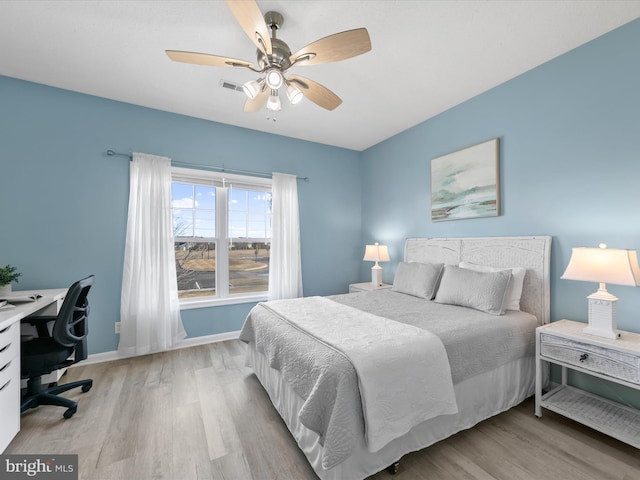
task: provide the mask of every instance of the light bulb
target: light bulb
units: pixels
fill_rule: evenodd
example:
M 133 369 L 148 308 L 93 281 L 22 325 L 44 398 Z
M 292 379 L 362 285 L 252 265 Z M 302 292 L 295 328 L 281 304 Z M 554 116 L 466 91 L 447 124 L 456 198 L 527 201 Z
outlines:
M 276 68 L 269 68 L 266 73 L 266 82 L 269 87 L 273 90 L 278 90 L 283 83 L 283 78 L 282 74 L 280 70 Z
M 303 96 L 302 92 L 297 88 L 291 84 L 290 83 L 287 87 L 287 95 L 290 101 L 294 105 L 298 103 L 302 100 Z
M 272 90 L 271 94 L 268 99 L 267 104 L 267 109 L 275 112 L 281 110 L 281 102 L 278 96 L 278 94 L 277 90 Z
M 255 99 L 262 89 L 259 81 L 252 80 L 243 84 L 243 90 L 247 97 L 252 100 Z

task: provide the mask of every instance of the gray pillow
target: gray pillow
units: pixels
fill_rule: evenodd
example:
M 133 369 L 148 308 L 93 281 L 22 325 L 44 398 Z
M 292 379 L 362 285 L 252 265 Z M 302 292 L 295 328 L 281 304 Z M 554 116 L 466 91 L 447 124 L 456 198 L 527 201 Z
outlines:
M 512 274 L 510 270 L 505 270 L 497 272 L 479 272 L 448 265 L 446 265 L 435 297 L 435 302 L 468 307 L 495 315 L 503 315 L 507 305 L 507 287 Z
M 505 270 L 510 270 L 512 274 L 506 293 L 507 297 L 507 301 L 505 307 L 506 310 L 520 310 L 520 300 L 523 292 L 524 280 L 526 273 L 526 269 L 517 267 L 515 268 L 499 268 L 480 265 L 462 261 L 458 266 L 462 268 L 483 272 L 493 272 Z
M 434 297 L 443 268 L 444 264 L 429 264 L 413 262 L 408 263 L 404 262 L 400 262 L 397 267 L 392 290 L 430 300 Z

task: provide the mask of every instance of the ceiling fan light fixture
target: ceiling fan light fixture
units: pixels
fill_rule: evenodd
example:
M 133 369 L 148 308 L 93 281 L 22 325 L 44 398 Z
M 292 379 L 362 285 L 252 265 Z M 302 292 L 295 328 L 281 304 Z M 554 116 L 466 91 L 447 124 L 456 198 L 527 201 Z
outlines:
M 302 92 L 292 84 L 288 84 L 287 89 L 287 96 L 290 102 L 294 105 L 298 103 L 302 100 L 303 96 Z
M 278 96 L 278 94 L 277 90 L 272 90 L 271 94 L 268 99 L 267 104 L 267 109 L 274 112 L 282 110 L 281 109 L 281 102 Z
M 264 79 L 257 80 L 252 80 L 245 83 L 242 88 L 247 97 L 252 100 L 256 98 L 258 94 L 262 91 L 262 88 L 264 84 Z
M 172 50 L 164 50 L 171 61 L 197 65 L 234 68 L 245 68 L 263 77 L 246 83 L 242 87 L 249 100 L 245 100 L 244 112 L 255 112 L 262 108 L 266 99 L 269 105 L 269 117 L 275 121 L 275 112 L 282 107 L 278 94 L 280 87 L 285 86 L 290 103 L 297 104 L 304 97 L 321 108 L 332 111 L 343 102 L 335 93 L 317 82 L 297 76 L 290 76 L 291 81 L 295 83 L 294 87 L 289 87 L 290 83 L 283 75 L 296 64 L 307 65 L 315 65 L 342 61 L 365 53 L 371 50 L 371 41 L 366 28 L 359 28 L 340 32 L 319 39 L 292 53 L 287 43 L 277 37 L 276 33 L 284 21 L 282 14 L 271 10 L 263 16 L 256 0 L 225 0 L 236 20 L 257 49 L 256 54 L 257 66 L 248 61 L 204 53 Z
M 269 68 L 266 72 L 266 77 L 265 77 L 267 85 L 273 90 L 277 90 L 282 86 L 284 79 L 281 71 L 277 68 Z

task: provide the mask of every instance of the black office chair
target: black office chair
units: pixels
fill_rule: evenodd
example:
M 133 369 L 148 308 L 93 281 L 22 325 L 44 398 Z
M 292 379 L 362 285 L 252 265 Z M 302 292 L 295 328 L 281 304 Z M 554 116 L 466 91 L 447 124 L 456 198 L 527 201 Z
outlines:
M 42 388 L 42 376 L 71 365 L 87 358 L 86 337 L 88 333 L 88 323 L 89 307 L 87 296 L 94 281 L 94 275 L 86 278 L 76 282 L 70 287 L 65 297 L 61 308 L 57 316 L 27 317 L 21 322 L 35 325 L 38 335 L 21 343 L 21 375 L 23 379 L 28 379 L 27 390 L 21 404 L 21 413 L 41 405 L 51 405 L 68 407 L 63 416 L 68 419 L 77 411 L 77 403 L 58 394 L 77 387 L 82 387 L 82 392 L 89 391 L 94 381 L 90 379 L 78 381 L 62 385 L 50 384 L 48 388 Z M 55 322 L 51 331 L 49 327 L 51 322 Z

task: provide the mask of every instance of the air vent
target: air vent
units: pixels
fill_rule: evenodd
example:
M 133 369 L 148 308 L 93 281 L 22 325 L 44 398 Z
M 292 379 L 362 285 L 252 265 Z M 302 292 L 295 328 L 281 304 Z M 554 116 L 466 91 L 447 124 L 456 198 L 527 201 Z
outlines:
M 243 89 L 242 85 L 226 80 L 221 80 L 220 83 L 220 87 L 241 92 L 243 92 Z

